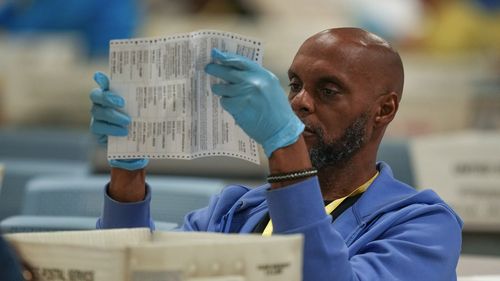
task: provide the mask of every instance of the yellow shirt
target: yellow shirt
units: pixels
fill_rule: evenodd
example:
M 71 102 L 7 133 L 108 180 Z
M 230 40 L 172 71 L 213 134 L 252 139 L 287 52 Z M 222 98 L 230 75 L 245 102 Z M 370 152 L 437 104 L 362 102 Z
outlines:
M 337 199 L 333 201 L 326 206 L 325 205 L 325 210 L 327 214 L 331 214 L 346 198 L 354 196 L 362 193 L 366 191 L 371 184 L 376 178 L 379 174 L 378 170 L 377 173 L 370 179 L 362 185 L 357 188 L 347 196 Z M 270 220 L 263 232 L 261 236 L 268 236 L 272 235 L 273 229 L 272 221 Z

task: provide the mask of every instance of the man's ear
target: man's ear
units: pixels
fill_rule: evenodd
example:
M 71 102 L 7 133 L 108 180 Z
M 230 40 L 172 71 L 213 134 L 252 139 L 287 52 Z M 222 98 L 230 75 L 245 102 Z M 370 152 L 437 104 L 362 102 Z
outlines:
M 398 94 L 394 92 L 390 92 L 390 93 L 380 96 L 378 100 L 378 108 L 375 117 L 375 126 L 378 127 L 383 126 L 387 126 L 394 118 L 399 106 L 399 98 Z

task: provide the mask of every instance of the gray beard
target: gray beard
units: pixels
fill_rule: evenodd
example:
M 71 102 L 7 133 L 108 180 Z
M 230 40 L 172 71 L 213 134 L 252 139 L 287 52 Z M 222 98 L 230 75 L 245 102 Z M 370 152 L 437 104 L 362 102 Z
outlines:
M 366 136 L 366 130 L 365 128 L 369 114 L 363 113 L 351 123 L 340 138 L 335 140 L 329 141 L 326 140 L 324 131 L 320 128 L 310 128 L 318 137 L 318 143 L 309 150 L 310 157 L 313 167 L 319 170 L 328 167 L 333 168 L 333 167 L 337 168 L 344 167 L 352 158 L 358 150 L 362 147 L 365 142 Z

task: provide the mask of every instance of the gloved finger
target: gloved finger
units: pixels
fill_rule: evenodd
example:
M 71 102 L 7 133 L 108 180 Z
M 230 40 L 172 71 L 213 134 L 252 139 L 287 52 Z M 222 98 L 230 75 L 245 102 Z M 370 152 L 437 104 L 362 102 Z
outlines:
M 221 106 L 228 112 L 232 115 L 236 115 L 245 110 L 245 109 L 248 105 L 248 100 L 246 96 L 238 96 L 234 97 L 221 97 L 220 102 Z
M 103 73 L 98 71 L 94 73 L 94 80 L 103 91 L 105 91 L 109 90 L 109 80 L 107 76 Z
M 97 138 L 97 142 L 100 144 L 107 144 L 108 140 L 108 139 L 107 135 L 98 135 Z
M 120 136 L 126 136 L 128 135 L 128 131 L 127 127 L 124 127 L 112 124 L 102 121 L 97 120 L 93 120 L 91 123 L 90 129 L 93 134 L 98 135 Z
M 125 100 L 120 96 L 108 91 L 104 91 L 100 88 L 96 88 L 91 92 L 90 97 L 91 101 L 95 104 L 97 104 L 105 106 L 121 108 L 125 105 Z
M 111 167 L 114 167 L 129 170 L 131 171 L 145 168 L 147 165 L 149 161 L 148 159 L 113 159 L 108 161 Z
M 241 70 L 249 70 L 253 69 L 259 65 L 245 57 L 239 55 L 221 51 L 214 47 L 211 51 L 211 56 L 214 61 L 220 64 Z
M 108 107 L 104 107 L 96 104 L 92 106 L 91 112 L 92 116 L 95 120 L 104 121 L 111 124 L 122 126 L 128 126 L 131 122 L 131 120 L 129 116 L 115 109 Z
M 212 85 L 211 86 L 212 92 L 216 95 L 223 97 L 236 97 L 236 96 L 244 94 L 241 90 L 242 85 L 238 84 L 214 84 Z
M 214 63 L 208 63 L 205 68 L 205 72 L 211 75 L 224 80 L 229 83 L 238 83 L 242 81 L 243 79 L 243 72 L 230 67 Z

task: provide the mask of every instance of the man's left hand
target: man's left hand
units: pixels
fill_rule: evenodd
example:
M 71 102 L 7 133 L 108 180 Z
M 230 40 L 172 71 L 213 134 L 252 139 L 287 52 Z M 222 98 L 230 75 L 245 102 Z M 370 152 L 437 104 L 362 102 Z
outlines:
M 223 108 L 233 116 L 236 122 L 249 136 L 262 145 L 267 156 L 270 157 L 275 150 L 295 143 L 304 129 L 304 125 L 294 113 L 291 108 L 277 77 L 271 72 L 245 57 L 233 54 L 222 52 L 217 49 L 212 49 L 212 55 L 213 63 L 207 64 L 205 71 L 209 74 L 226 81 L 225 83 L 211 85 L 213 93 L 221 97 L 220 102 Z

